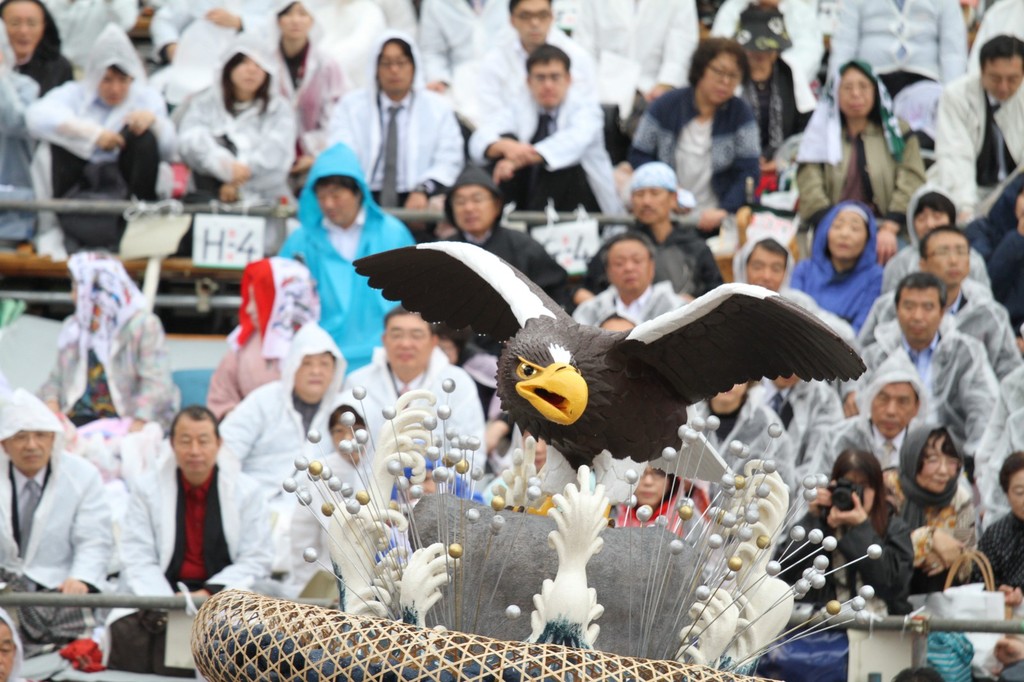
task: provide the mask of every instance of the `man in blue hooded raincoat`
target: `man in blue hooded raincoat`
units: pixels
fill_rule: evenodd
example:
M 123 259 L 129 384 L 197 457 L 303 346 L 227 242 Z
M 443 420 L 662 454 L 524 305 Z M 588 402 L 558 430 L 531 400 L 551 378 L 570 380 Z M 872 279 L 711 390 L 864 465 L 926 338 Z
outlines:
M 354 153 L 345 145 L 337 144 L 321 154 L 311 168 L 307 182 L 300 196 L 298 215 L 301 225 L 286 241 L 278 255 L 285 257 L 302 258 L 316 281 L 321 301 L 321 326 L 328 331 L 340 348 L 351 372 L 369 363 L 374 348 L 383 334 L 385 314 L 395 305 L 369 286 L 366 278 L 356 273 L 352 262 L 369 255 L 414 244 L 414 239 L 402 222 L 385 213 L 374 201 Z

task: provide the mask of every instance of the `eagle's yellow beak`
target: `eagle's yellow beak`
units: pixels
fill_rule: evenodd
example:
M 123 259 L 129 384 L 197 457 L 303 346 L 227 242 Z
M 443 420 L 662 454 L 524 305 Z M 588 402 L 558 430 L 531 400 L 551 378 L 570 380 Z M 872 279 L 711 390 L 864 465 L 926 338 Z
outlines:
M 521 363 L 516 370 L 519 380 L 516 384 L 516 391 L 532 405 L 543 416 L 550 421 L 563 425 L 571 425 L 581 417 L 587 406 L 589 393 L 587 384 L 577 368 L 567 363 L 555 363 L 543 368 L 521 359 Z

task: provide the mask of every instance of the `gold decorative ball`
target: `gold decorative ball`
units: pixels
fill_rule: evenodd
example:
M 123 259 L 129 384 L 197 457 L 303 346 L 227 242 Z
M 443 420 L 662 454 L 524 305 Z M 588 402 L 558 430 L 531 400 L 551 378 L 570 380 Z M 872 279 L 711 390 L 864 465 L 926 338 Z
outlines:
M 834 616 L 840 613 L 841 609 L 841 603 L 837 600 L 832 600 L 826 603 L 825 610 L 830 616 Z
M 492 509 L 497 512 L 503 510 L 505 507 L 505 498 L 499 495 L 495 495 L 492 499 L 491 504 Z
M 319 461 L 315 460 L 310 463 L 308 467 L 308 471 L 311 476 L 316 477 L 320 476 L 323 470 L 323 464 Z
M 766 549 L 770 546 L 771 542 L 770 536 L 766 535 L 759 535 L 756 540 L 756 546 L 760 549 Z
M 361 490 L 356 493 L 355 498 L 359 504 L 364 506 L 368 505 L 370 501 L 370 497 L 367 491 Z
M 442 461 L 445 466 L 450 468 L 456 465 L 456 461 L 454 453 L 449 453 L 445 454 Z
M 738 572 L 742 568 L 743 564 L 741 557 L 734 556 L 728 559 L 727 565 L 730 570 L 734 572 Z
M 392 499 L 389 503 L 389 508 L 394 511 L 400 511 L 400 506 L 397 501 L 393 500 Z
M 324 502 L 321 507 L 321 511 L 324 516 L 329 517 L 333 515 L 335 510 L 334 504 L 330 502 Z
M 688 505 L 680 505 L 678 509 L 678 515 L 681 520 L 686 521 L 690 520 L 693 516 L 694 510 L 692 506 Z
M 457 543 L 453 543 L 449 545 L 448 552 L 449 556 L 454 559 L 460 559 L 463 555 L 463 548 L 461 544 Z
M 742 475 L 736 475 L 734 481 L 735 488 L 738 490 L 744 489 L 746 482 L 746 478 Z
M 456 463 L 454 467 L 457 473 L 461 475 L 465 475 L 469 470 L 469 464 L 468 460 L 463 459 Z

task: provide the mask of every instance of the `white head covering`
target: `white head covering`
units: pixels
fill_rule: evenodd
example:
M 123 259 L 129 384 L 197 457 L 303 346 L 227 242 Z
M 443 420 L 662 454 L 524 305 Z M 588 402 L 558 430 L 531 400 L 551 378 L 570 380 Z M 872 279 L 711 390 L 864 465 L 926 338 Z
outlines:
M 227 47 L 221 55 L 221 71 L 236 54 L 243 54 L 255 62 L 267 73 L 269 78 L 273 78 L 275 68 L 272 53 L 268 52 L 266 45 L 266 36 L 243 32 L 237 35 L 235 39 L 229 43 Z M 221 79 L 217 78 L 217 83 Z
M 146 310 L 143 295 L 135 283 L 128 275 L 120 261 L 105 254 L 93 252 L 82 252 L 71 257 L 68 264 L 76 290 L 75 313 L 58 340 L 58 345 L 62 348 L 77 342 L 83 360 L 87 355 L 89 350 L 93 350 L 101 363 L 106 364 L 109 359 L 111 345 L 123 326 L 135 315 Z
M 0 621 L 7 625 L 11 632 L 12 637 L 16 650 L 11 669 L 3 672 L 7 675 L 6 682 L 24 682 L 24 678 L 20 677 L 20 671 L 23 664 L 23 645 L 18 630 L 11 617 L 4 608 L 0 608 Z
M 278 21 L 278 16 L 294 4 L 301 4 L 314 20 L 308 37 L 311 44 L 317 42 L 323 38 L 323 29 L 321 25 L 317 20 L 316 15 L 309 0 L 274 0 L 271 12 L 272 24 L 271 32 L 274 45 L 278 44 L 280 40 L 280 31 Z
M 872 374 L 865 390 L 859 392 L 856 399 L 860 413 L 870 418 L 872 403 L 885 386 L 894 383 L 909 383 L 917 395 L 919 402 L 919 408 L 915 420 L 924 421 L 928 414 L 928 393 L 921 380 L 916 368 L 903 353 L 895 353 L 884 360 Z
M 10 397 L 0 402 L 0 441 L 5 440 L 22 431 L 36 431 L 51 432 L 56 434 L 53 450 L 51 456 L 55 456 L 63 450 L 64 446 L 63 429 L 61 423 L 49 408 L 38 398 L 24 389 L 20 388 L 14 391 Z M 0 444 L 0 453 L 4 449 Z
M 101 80 L 109 67 L 115 66 L 133 79 L 133 84 L 144 84 L 146 80 L 145 68 L 133 44 L 123 29 L 115 24 L 109 23 L 95 40 L 88 54 L 85 65 L 84 88 L 90 99 L 94 98 Z
M 380 55 L 386 43 L 392 40 L 400 40 L 405 42 L 410 46 L 415 69 L 412 87 L 413 91 L 423 89 L 426 84 L 425 70 L 423 61 L 416 42 L 413 37 L 403 31 L 393 30 L 386 30 L 378 39 L 370 53 L 370 57 L 367 61 L 367 84 L 373 91 L 377 91 L 377 68 Z

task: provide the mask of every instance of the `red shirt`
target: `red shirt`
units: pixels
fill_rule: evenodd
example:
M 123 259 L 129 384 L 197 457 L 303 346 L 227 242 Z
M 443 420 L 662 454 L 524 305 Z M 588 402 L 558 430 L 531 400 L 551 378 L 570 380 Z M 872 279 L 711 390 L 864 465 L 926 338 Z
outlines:
M 194 486 L 187 482 L 179 469 L 180 483 L 184 486 L 185 494 L 185 551 L 179 575 L 179 579 L 183 581 L 204 581 L 209 578 L 203 555 L 203 545 L 207 498 L 213 478 L 213 470 L 204 483 L 198 486 Z

